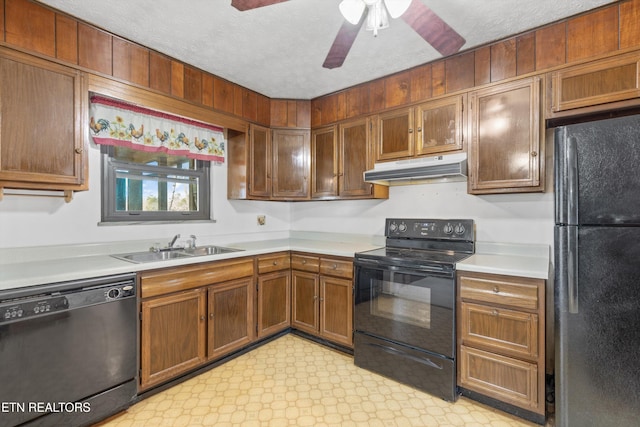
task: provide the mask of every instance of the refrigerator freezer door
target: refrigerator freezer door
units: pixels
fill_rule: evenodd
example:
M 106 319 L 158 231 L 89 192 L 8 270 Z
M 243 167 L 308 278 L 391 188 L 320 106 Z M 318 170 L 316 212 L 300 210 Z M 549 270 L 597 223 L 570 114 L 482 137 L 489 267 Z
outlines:
M 640 225 L 640 116 L 630 116 L 606 120 L 572 125 L 556 129 L 556 181 L 556 223 L 572 225 L 580 224 L 595 225 Z
M 577 275 L 578 313 L 572 314 L 569 309 L 569 289 L 560 283 L 556 283 L 555 307 L 556 323 L 556 426 L 561 427 L 595 427 L 608 426 L 625 427 L 638 426 L 640 405 L 640 227 L 581 227 L 577 231 L 578 258 Z M 556 245 L 556 280 L 562 283 L 565 272 L 567 253 L 573 250 L 566 245 Z M 567 227 L 556 227 L 556 237 L 567 233 Z

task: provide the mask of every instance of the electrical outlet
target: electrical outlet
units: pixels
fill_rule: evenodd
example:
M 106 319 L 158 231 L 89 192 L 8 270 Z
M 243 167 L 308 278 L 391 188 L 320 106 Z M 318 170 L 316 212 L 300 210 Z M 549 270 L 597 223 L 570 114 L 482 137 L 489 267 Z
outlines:
M 258 215 L 257 218 L 257 223 L 262 226 L 266 224 L 266 216 L 264 215 Z

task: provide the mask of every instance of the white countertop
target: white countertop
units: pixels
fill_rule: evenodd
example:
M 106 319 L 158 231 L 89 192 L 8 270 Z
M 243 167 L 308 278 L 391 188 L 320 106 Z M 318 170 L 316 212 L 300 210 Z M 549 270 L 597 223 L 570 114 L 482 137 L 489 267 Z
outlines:
M 14 251 L 4 249 L 2 255 L 11 254 L 13 259 L 0 263 L 0 291 L 38 285 L 126 273 L 234 258 L 291 250 L 336 256 L 353 257 L 356 252 L 366 251 L 384 246 L 384 238 L 379 236 L 339 235 L 328 233 L 292 232 L 291 237 L 239 242 L 220 243 L 219 245 L 243 250 L 242 251 L 208 256 L 202 256 L 146 263 L 133 263 L 117 259 L 108 255 L 129 252 L 144 251 L 146 243 L 100 244 L 42 248 L 20 248 Z M 547 279 L 550 273 L 549 266 L 549 245 L 518 245 L 483 243 L 476 243 L 476 254 L 455 265 L 458 270 L 482 272 Z

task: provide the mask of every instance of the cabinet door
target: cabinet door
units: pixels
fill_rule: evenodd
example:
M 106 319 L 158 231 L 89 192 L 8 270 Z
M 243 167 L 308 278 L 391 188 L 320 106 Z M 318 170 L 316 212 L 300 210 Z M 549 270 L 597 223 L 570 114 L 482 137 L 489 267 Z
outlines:
M 329 340 L 349 346 L 353 346 L 353 288 L 351 280 L 335 278 L 326 276 L 320 276 L 320 335 Z
M 421 155 L 441 153 L 461 150 L 463 148 L 464 128 L 465 121 L 463 112 L 465 95 L 441 99 L 424 104 L 418 107 L 416 111 L 417 125 L 416 155 Z
M 309 183 L 310 169 L 310 130 L 274 130 L 272 143 L 273 149 L 273 171 L 272 194 L 273 198 L 284 199 L 308 199 L 310 196 L 310 187 Z
M 254 304 L 253 281 L 251 277 L 237 281 L 211 286 L 208 290 L 208 358 L 214 359 L 251 343 L 254 338 Z
M 375 160 L 379 161 L 395 159 L 414 156 L 414 149 L 413 108 L 408 108 L 389 112 L 379 115 L 377 121 L 377 130 L 376 153 Z
M 362 119 L 342 124 L 339 127 L 339 150 L 340 154 L 339 181 L 339 195 L 342 197 L 349 197 L 370 196 L 372 193 L 372 184 L 365 182 L 363 175 L 365 171 L 373 168 L 373 161 L 371 153 L 372 147 L 370 143 L 371 135 L 370 129 L 371 123 L 371 119 Z
M 263 337 L 284 330 L 290 326 L 290 296 L 291 292 L 290 279 L 290 270 L 285 270 L 258 276 L 258 307 L 257 311 L 258 319 L 258 337 Z
M 206 300 L 204 289 L 197 289 L 189 291 L 158 298 L 142 301 L 141 306 L 141 367 L 140 388 L 144 389 L 171 379 L 178 375 L 196 367 L 205 362 L 205 336 L 206 324 L 205 320 Z
M 269 198 L 272 190 L 271 173 L 272 158 L 270 129 L 264 127 L 251 125 L 250 129 L 249 150 L 249 158 L 250 167 L 249 174 L 250 178 L 249 183 L 249 192 L 250 196 L 258 198 Z
M 292 273 L 292 326 L 298 329 L 314 334 L 318 334 L 319 330 L 319 279 L 317 274 L 293 270 Z
M 87 114 L 86 101 L 88 97 L 79 71 L 2 48 L 0 52 L 0 144 L 0 187 L 47 189 L 87 189 L 84 185 L 87 161 L 82 125 Z
M 338 195 L 338 151 L 336 129 L 335 125 L 330 127 L 312 131 L 311 149 L 312 161 L 312 185 L 311 198 L 321 198 L 334 197 Z
M 540 191 L 544 191 L 544 159 L 540 115 L 540 77 L 535 77 L 487 88 L 473 92 L 469 98 L 472 111 L 472 137 L 469 155 L 469 192 L 473 194 Z

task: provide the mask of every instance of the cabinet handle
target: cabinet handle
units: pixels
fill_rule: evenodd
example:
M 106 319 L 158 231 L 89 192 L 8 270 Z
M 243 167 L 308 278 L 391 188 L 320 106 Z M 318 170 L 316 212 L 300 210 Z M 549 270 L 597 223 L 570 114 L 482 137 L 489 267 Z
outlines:
M 75 148 L 75 153 L 80 154 L 84 153 L 83 152 L 83 149 L 81 148 Z
M 497 286 L 496 285 L 493 289 L 494 294 L 495 293 L 499 293 L 500 291 L 499 287 Z
M 210 318 L 213 319 L 214 318 L 214 314 L 212 313 L 210 313 Z
M 203 321 L 205 320 L 205 316 L 204 315 L 200 317 L 200 320 Z
M 420 127 L 418 127 L 417 131 L 420 132 L 422 131 L 422 128 Z
M 313 298 L 314 301 L 318 299 L 318 296 L 314 295 Z
M 302 264 L 306 264 L 308 262 L 306 260 L 302 260 Z
M 333 264 L 333 269 L 336 270 L 337 268 L 337 264 Z
M 491 313 L 494 316 L 498 316 L 499 314 L 498 310 L 494 309 L 493 309 Z
M 273 265 L 276 266 L 278 264 L 277 261 L 273 261 Z
M 535 151 L 532 151 L 531 154 L 532 157 L 535 157 L 539 154 Z
M 409 134 L 412 134 L 413 133 L 413 129 L 409 129 Z

